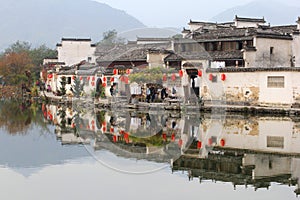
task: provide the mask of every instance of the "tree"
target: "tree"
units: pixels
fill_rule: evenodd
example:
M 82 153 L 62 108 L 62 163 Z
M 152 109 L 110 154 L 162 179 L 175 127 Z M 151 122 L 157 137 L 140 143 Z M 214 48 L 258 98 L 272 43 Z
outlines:
M 0 56 L 0 75 L 4 76 L 4 78 L 8 84 L 18 84 L 27 77 L 23 75 L 26 70 L 31 70 L 33 80 L 39 78 L 39 74 L 41 70 L 41 64 L 43 63 L 43 59 L 49 57 L 57 57 L 57 51 L 50 49 L 44 45 L 42 45 L 39 47 L 32 49 L 30 43 L 26 42 L 17 41 L 17 42 L 9 46 Z
M 66 85 L 67 81 L 66 83 L 66 77 L 64 76 L 62 77 L 61 78 L 61 82 L 60 80 L 61 85 L 60 92 L 61 95 L 65 95 L 66 93 Z
M 11 45 L 5 50 L 4 54 L 15 53 L 20 53 L 29 52 L 31 48 L 31 44 L 27 42 L 23 41 L 17 41 L 17 42 Z
M 118 35 L 117 31 L 113 29 L 114 30 L 110 30 L 103 33 L 103 38 L 101 42 L 100 40 L 100 44 L 110 45 L 115 44 L 123 44 L 125 43 L 125 39 L 120 37 L 118 37 Z
M 0 73 L 3 77 L 6 83 L 6 84 L 13 85 L 17 85 L 21 83 L 23 81 L 27 81 L 27 78 L 25 73 L 26 71 L 30 71 L 33 67 L 31 59 L 27 52 L 11 52 L 1 57 L 0 62 Z
M 73 93 L 75 97 L 79 98 L 83 90 L 84 84 L 84 82 L 82 85 L 80 79 L 77 77 L 74 81 L 74 85 L 72 86 L 73 90 Z

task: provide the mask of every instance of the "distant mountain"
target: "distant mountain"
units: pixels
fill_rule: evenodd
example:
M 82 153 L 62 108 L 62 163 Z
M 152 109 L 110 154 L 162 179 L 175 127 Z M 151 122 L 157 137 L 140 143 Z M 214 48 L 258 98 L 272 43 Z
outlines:
M 92 38 L 93 41 L 99 41 L 102 37 L 102 32 L 109 30 L 116 29 L 118 32 L 133 29 L 146 27 L 145 25 L 135 18 L 120 10 L 111 7 L 105 4 L 89 0 L 0 0 L 1 5 L 0 10 L 0 51 L 7 47 L 18 40 L 27 41 L 35 45 L 44 43 L 52 47 L 64 37 L 79 37 Z
M 287 0 L 286 2 L 282 1 L 266 0 L 258 0 L 260 1 L 255 1 L 242 6 L 234 7 L 223 12 L 217 15 L 210 20 L 212 21 L 223 22 L 228 21 L 232 21 L 236 15 L 243 17 L 265 17 L 266 21 L 273 25 L 294 24 L 300 14 L 300 4 L 295 4 L 292 7 L 292 3 L 295 1 Z

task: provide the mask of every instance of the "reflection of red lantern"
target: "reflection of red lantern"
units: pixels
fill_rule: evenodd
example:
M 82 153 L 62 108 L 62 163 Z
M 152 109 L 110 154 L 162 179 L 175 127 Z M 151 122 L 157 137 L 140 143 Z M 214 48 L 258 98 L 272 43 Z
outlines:
M 179 76 L 182 77 L 183 77 L 183 70 L 179 70 Z
M 95 82 L 91 82 L 91 85 L 94 86 L 95 86 Z
M 214 143 L 213 142 L 212 138 L 209 138 L 208 143 L 210 146 Z
M 163 81 L 167 81 L 167 75 L 164 74 L 163 77 Z
M 222 139 L 220 141 L 220 146 L 223 147 L 225 146 L 225 141 L 226 140 Z
M 72 76 L 72 79 L 75 80 L 77 78 L 74 76 Z
M 53 77 L 53 74 L 49 74 L 48 77 L 50 79 L 54 78 Z
M 130 74 L 130 69 L 127 69 L 126 72 L 126 74 Z
M 91 80 L 90 79 L 89 75 L 87 78 L 87 81 Z
M 118 70 L 117 69 L 113 69 L 113 74 L 116 75 L 118 74 Z
M 92 125 L 92 129 L 94 132 L 95 128 L 95 125 Z
M 213 79 L 213 75 L 211 74 L 209 74 L 209 80 L 212 81 Z
M 93 120 L 92 119 L 91 124 L 95 124 L 95 121 Z
M 197 149 L 201 149 L 202 147 L 202 143 L 203 142 L 199 141 L 197 143 Z
M 174 132 L 171 136 L 171 140 L 174 141 L 175 141 L 175 136 Z
M 224 74 L 221 75 L 221 80 L 224 81 L 226 80 L 226 75 Z
M 112 126 L 110 129 L 111 134 L 112 133 L 114 132 L 114 128 Z
M 198 70 L 198 76 L 201 77 L 202 77 L 202 70 Z
M 174 74 L 173 73 L 171 78 L 173 82 L 174 81 L 176 80 L 176 75 Z
M 106 83 L 103 83 L 102 86 L 105 87 L 107 86 Z
M 167 140 L 167 136 L 164 132 L 164 134 L 162 134 L 162 136 L 164 140 Z
M 104 132 L 108 131 L 107 130 L 105 126 L 103 127 L 102 128 L 103 133 Z
M 92 80 L 93 81 L 95 81 L 95 77 L 93 75 Z
M 107 78 L 105 77 L 103 77 L 103 81 L 106 82 L 107 80 Z
M 111 77 L 110 82 L 114 82 L 114 77 Z
M 83 78 L 84 77 L 80 76 L 80 80 L 83 80 Z
M 181 138 L 178 142 L 178 146 L 181 147 L 182 147 L 183 143 L 183 140 Z

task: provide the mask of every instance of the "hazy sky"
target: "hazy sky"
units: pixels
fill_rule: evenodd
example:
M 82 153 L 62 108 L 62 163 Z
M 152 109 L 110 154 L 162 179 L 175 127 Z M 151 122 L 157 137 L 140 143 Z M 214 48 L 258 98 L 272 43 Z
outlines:
M 146 25 L 150 27 L 176 27 L 181 28 L 185 26 L 190 19 L 197 20 L 208 20 L 223 11 L 230 8 L 237 6 L 246 4 L 253 1 L 259 1 L 257 0 L 211 0 L 207 1 L 195 0 L 171 0 L 173 1 L 153 0 L 146 1 L 138 0 L 128 0 L 124 1 L 118 0 L 94 0 L 100 2 L 105 3 L 111 6 L 125 11 L 129 14 L 137 18 Z M 299 5 L 300 0 L 276 0 L 288 4 L 292 6 Z M 258 0 L 261 1 L 268 1 L 272 3 L 275 0 Z
M 145 1 L 137 0 L 128 0 L 124 1 L 118 0 L 95 0 L 100 2 L 105 3 L 111 6 L 125 11 L 129 14 L 135 17 L 148 26 L 153 27 L 184 27 L 190 19 L 199 20 L 208 20 L 212 17 L 229 8 L 239 5 L 243 5 L 254 0 L 210 0 L 209 2 L 205 1 L 187 0 L 174 0 L 170 1 L 156 0 Z

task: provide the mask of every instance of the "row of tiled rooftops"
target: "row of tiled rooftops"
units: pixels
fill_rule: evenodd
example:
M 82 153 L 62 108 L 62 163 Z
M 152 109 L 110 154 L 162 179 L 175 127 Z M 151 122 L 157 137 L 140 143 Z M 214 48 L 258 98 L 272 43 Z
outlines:
M 246 28 L 224 27 L 219 27 L 215 29 L 205 29 L 197 31 L 192 34 L 192 39 L 194 39 L 198 41 L 217 40 L 221 39 L 230 40 L 232 37 L 236 40 L 247 40 L 253 38 L 254 36 L 259 37 L 268 37 L 284 39 L 292 39 L 292 34 L 298 31 L 297 29 L 297 25 L 291 25 L 289 26 L 274 26 L 276 27 L 261 26 L 258 28 Z

